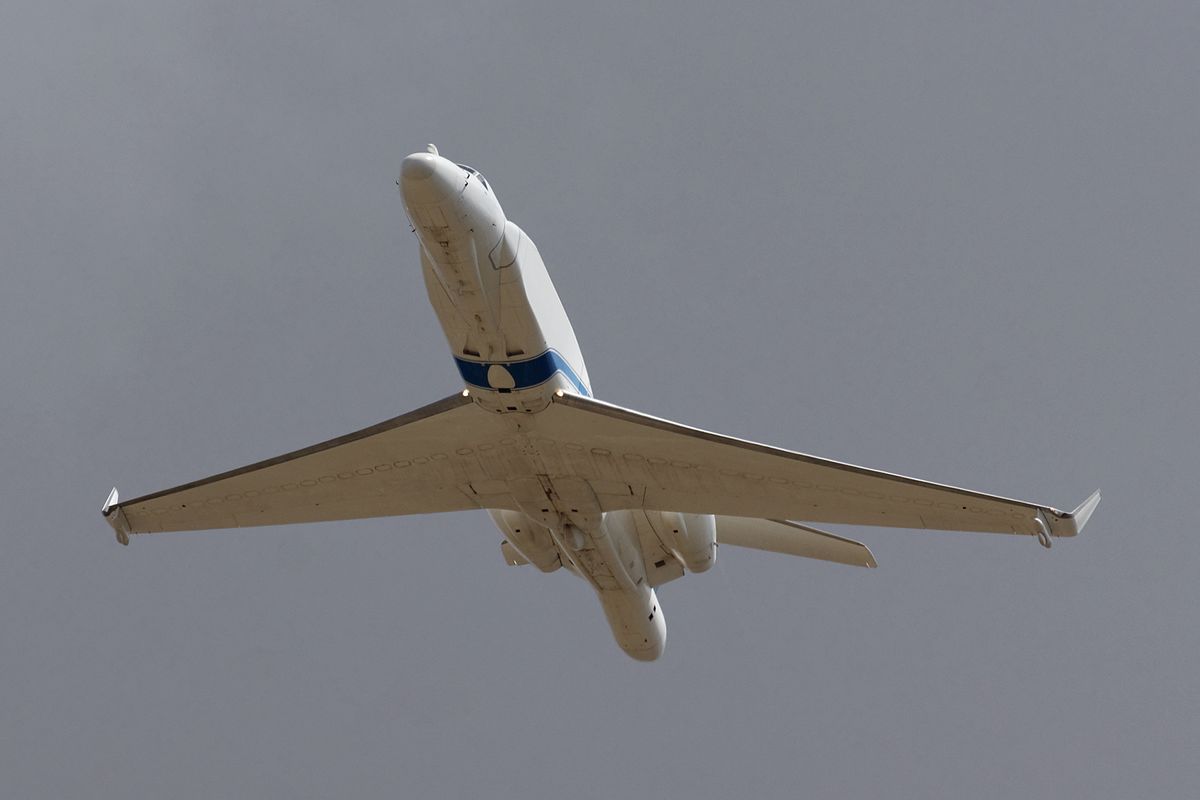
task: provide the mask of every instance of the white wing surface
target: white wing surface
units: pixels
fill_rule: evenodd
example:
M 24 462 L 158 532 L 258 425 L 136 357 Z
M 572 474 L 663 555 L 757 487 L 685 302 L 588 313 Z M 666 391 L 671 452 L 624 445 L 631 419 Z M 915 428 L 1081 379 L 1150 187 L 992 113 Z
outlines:
M 603 510 L 642 509 L 735 517 L 1039 535 L 1074 536 L 1100 500 L 1097 493 L 1071 514 L 1029 502 L 1004 498 L 867 469 L 711 433 L 575 395 L 558 396 L 541 413 L 495 413 L 458 394 L 378 425 L 262 462 L 121 503 L 114 490 L 103 512 L 123 544 L 130 534 L 271 525 L 478 509 L 521 509 L 517 497 L 531 478 L 578 477 L 587 481 Z M 864 562 L 869 556 L 821 532 L 738 527 L 745 546 L 782 552 L 829 550 L 833 560 Z
M 489 449 L 489 442 L 499 442 L 511 426 L 475 407 L 471 400 L 459 394 L 365 429 L 285 455 L 117 504 L 115 492 L 103 511 L 124 542 L 128 534 L 255 526 L 425 513 L 479 508 L 469 491 L 470 478 L 462 468 L 461 450 Z
M 577 473 L 582 470 L 589 479 L 627 484 L 628 492 L 601 495 L 605 508 L 631 507 L 741 517 L 913 528 L 1039 535 L 1048 546 L 1050 536 L 1075 536 L 1100 499 L 1097 492 L 1071 514 L 1031 502 L 1006 498 L 859 467 L 695 429 L 588 398 L 568 395 L 557 398 L 538 418 L 538 434 L 557 445 Z

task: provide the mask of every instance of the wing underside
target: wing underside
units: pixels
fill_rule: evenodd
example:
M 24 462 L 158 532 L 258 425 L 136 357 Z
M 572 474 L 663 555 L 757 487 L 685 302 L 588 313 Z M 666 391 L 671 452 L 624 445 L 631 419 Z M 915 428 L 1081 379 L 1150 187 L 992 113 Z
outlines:
M 372 427 L 278 457 L 118 504 L 110 502 L 104 510 L 119 534 L 181 531 L 311 522 L 471 509 L 480 507 L 463 488 L 471 481 L 457 467 L 456 449 L 481 446 L 503 437 L 504 427 L 494 418 L 478 412 L 470 398 L 455 395 Z
M 629 496 L 610 495 L 603 498 L 610 508 L 632 503 L 642 508 L 742 517 L 924 529 L 993 532 L 1039 536 L 1047 543 L 1050 536 L 1075 536 L 1100 499 L 1096 493 L 1071 514 L 1046 506 L 868 469 L 707 432 L 584 397 L 567 395 L 556 400 L 539 421 L 539 433 L 556 443 L 555 451 L 599 480 L 612 479 L 629 487 Z
M 122 542 L 131 534 L 299 523 L 487 508 L 520 509 L 512 487 L 531 478 L 573 477 L 586 479 L 604 510 L 639 509 L 716 515 L 726 517 L 1039 535 L 1047 545 L 1051 536 L 1075 536 L 1099 500 L 1098 492 L 1071 514 L 1044 506 L 871 470 L 703 431 L 580 396 L 558 396 L 539 414 L 499 414 L 482 409 L 467 394 L 458 394 L 374 426 L 272 459 L 120 503 L 114 493 L 103 511 Z M 806 549 L 836 554 L 829 560 L 864 561 L 869 556 L 834 541 L 837 537 L 810 529 L 750 528 L 743 524 L 737 529 L 762 549 L 789 552 Z

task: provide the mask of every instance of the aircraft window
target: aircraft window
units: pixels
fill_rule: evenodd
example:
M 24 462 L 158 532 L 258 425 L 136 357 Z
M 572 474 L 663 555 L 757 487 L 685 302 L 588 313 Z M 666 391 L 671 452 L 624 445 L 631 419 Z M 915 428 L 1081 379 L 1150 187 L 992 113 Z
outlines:
M 483 175 L 473 168 L 464 164 L 458 164 L 456 165 L 478 178 L 481 183 L 486 190 L 490 191 L 490 187 Z

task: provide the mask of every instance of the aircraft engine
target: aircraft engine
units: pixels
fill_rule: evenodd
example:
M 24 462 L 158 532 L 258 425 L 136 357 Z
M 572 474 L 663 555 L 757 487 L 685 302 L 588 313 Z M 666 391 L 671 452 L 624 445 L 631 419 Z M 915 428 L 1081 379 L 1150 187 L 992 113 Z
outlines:
M 509 545 L 528 561 L 544 572 L 553 572 L 562 566 L 558 551 L 548 531 L 543 527 L 535 524 L 525 515 L 519 512 L 508 510 L 490 510 L 489 512 L 494 522 L 504 534 Z
M 707 571 L 716 561 L 716 530 L 715 517 L 711 515 L 670 512 L 646 512 L 662 544 L 677 557 L 690 572 L 697 573 Z

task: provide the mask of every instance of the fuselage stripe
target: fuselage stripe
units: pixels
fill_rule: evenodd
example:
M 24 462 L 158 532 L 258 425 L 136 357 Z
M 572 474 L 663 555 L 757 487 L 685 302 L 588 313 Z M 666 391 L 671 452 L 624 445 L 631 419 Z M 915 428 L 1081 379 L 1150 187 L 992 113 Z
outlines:
M 566 360 L 556 351 L 551 349 L 533 358 L 522 361 L 508 362 L 481 362 L 469 361 L 455 357 L 455 362 L 464 381 L 471 386 L 492 390 L 497 388 L 490 385 L 487 376 L 490 367 L 497 365 L 504 368 L 512 377 L 515 384 L 513 390 L 529 389 L 546 382 L 556 373 L 561 372 L 575 387 L 582 395 L 592 397 L 586 385 Z

